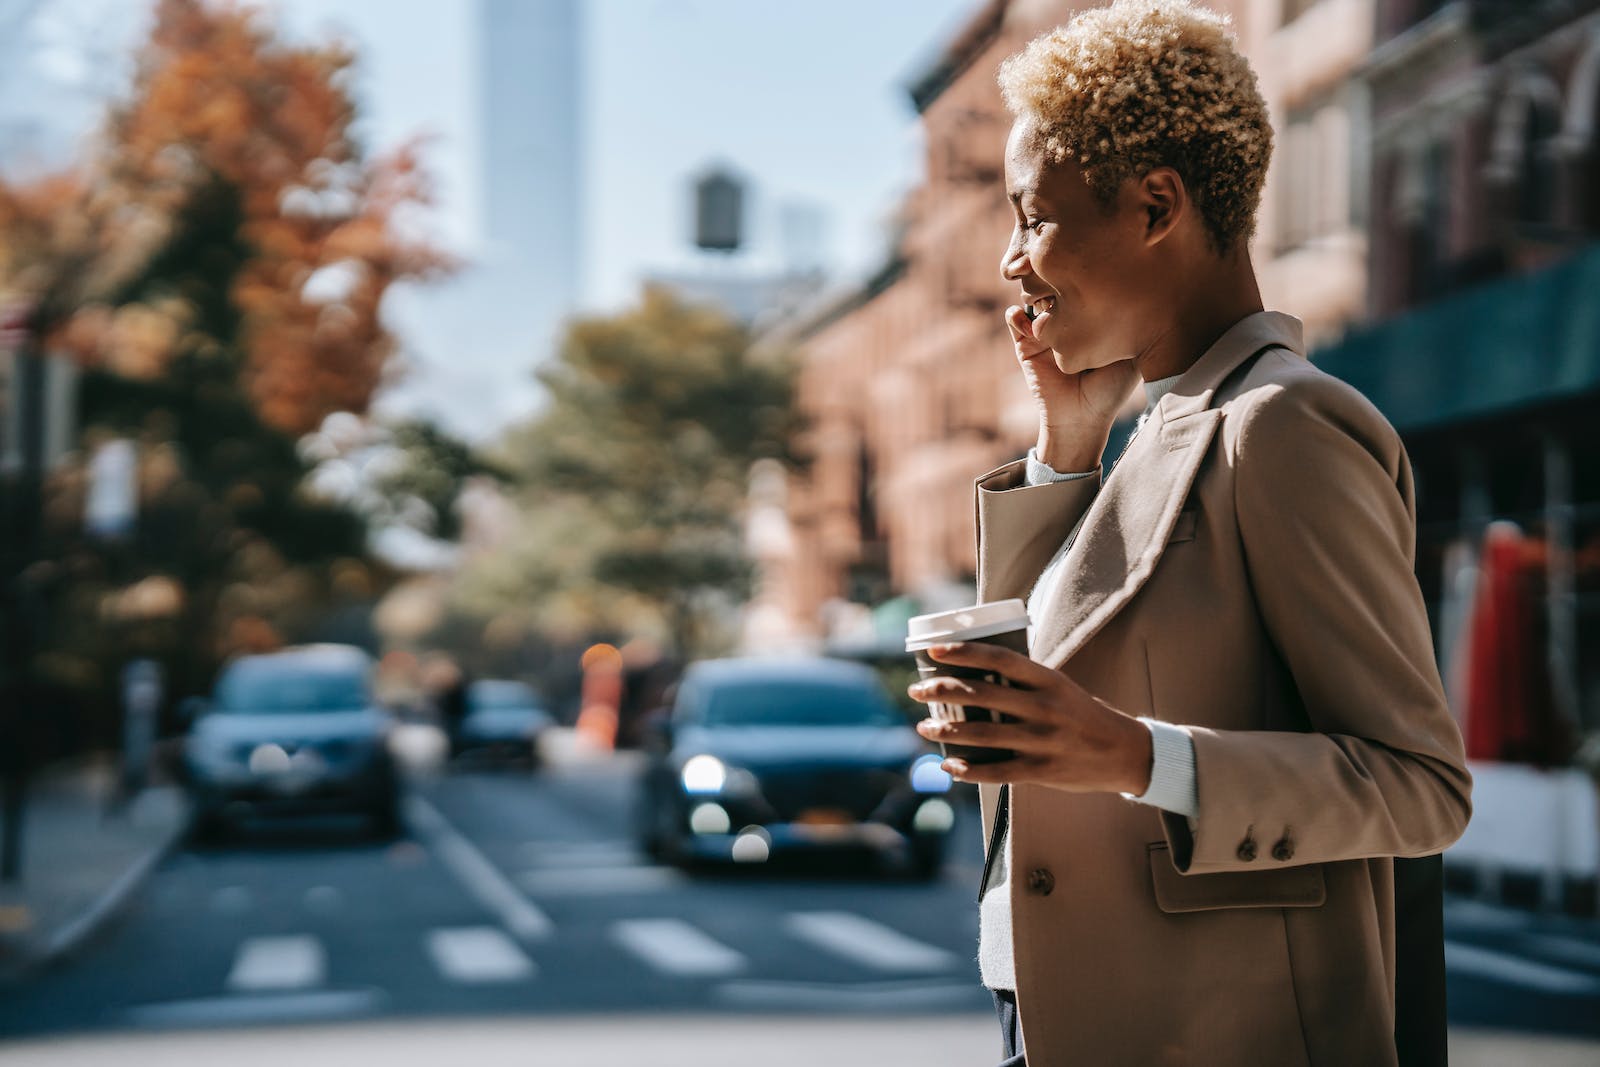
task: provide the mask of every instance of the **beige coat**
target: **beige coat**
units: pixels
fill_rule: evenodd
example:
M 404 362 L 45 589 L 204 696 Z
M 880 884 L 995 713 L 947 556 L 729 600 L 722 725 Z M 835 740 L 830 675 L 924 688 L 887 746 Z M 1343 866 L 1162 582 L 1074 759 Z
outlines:
M 1086 509 L 1061 582 L 1033 620 L 1035 655 L 1119 709 L 1193 726 L 1199 805 L 1197 824 L 1111 795 L 1082 795 L 1026 784 L 1011 797 L 1013 936 L 1021 1023 L 1030 1067 L 1151 1067 L 1158 1064 L 1369 1067 L 1395 1063 L 1392 857 L 1438 853 L 1460 836 L 1470 814 L 1470 780 L 1457 727 L 1447 708 L 1413 565 L 1415 524 L 1411 467 L 1396 432 L 1365 398 L 1304 359 L 1298 320 L 1262 312 L 1235 324 L 1161 401 L 1102 489 L 1094 479 L 1026 488 L 1020 461 L 977 481 L 981 600 L 1023 596 Z M 982 789 L 986 837 L 990 838 L 999 789 Z

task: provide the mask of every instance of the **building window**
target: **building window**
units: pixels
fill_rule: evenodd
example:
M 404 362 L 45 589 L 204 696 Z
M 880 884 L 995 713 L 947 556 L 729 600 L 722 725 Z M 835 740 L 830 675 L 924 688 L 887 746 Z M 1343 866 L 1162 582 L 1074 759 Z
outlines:
M 1553 140 L 1558 129 L 1559 115 L 1530 99 L 1527 104 L 1523 121 L 1520 172 L 1518 182 L 1518 221 L 1539 225 L 1554 222 L 1557 193 L 1556 173 Z
M 1320 106 L 1292 110 L 1281 134 L 1281 158 L 1277 199 L 1279 251 L 1287 251 L 1347 229 L 1351 222 L 1351 190 L 1352 182 L 1349 115 L 1343 103 L 1327 103 Z

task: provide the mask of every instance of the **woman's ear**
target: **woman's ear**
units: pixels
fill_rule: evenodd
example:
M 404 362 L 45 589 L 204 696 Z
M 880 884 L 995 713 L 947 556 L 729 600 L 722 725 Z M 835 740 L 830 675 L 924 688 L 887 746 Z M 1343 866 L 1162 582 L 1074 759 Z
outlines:
M 1174 168 L 1163 165 L 1148 172 L 1140 179 L 1138 192 L 1145 219 L 1144 236 L 1147 246 L 1158 244 L 1175 228 L 1187 210 L 1189 201 L 1182 178 Z

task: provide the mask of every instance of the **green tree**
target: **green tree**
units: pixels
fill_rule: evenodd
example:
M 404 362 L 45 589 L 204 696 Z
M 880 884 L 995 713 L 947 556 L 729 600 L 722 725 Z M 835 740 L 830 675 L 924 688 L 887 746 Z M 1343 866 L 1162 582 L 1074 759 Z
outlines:
M 763 457 L 786 459 L 795 428 L 792 363 L 780 353 L 758 351 L 748 330 L 713 309 L 684 303 L 663 289 L 649 288 L 636 307 L 616 316 L 578 320 L 571 325 L 556 358 L 537 375 L 547 391 L 547 407 L 531 422 L 507 436 L 507 462 L 521 478 L 523 528 L 513 547 L 479 563 L 466 582 L 468 596 L 495 610 L 517 603 L 561 616 L 563 623 L 624 627 L 642 610 L 654 612 L 683 650 L 703 651 L 707 602 L 748 595 L 751 569 L 743 551 L 741 520 L 750 465 Z
M 24 187 L 0 186 L 0 293 L 37 306 L 35 328 L 53 352 L 69 353 L 85 369 L 78 402 L 86 442 L 112 435 L 139 441 L 140 514 L 136 530 L 111 542 L 83 533 L 84 469 L 63 469 L 47 487 L 37 633 L 40 673 L 107 705 L 119 659 L 134 654 L 166 658 L 179 689 L 202 683 L 216 657 L 309 633 L 337 599 L 368 595 L 384 575 L 367 557 L 365 523 L 352 509 L 310 498 L 295 440 L 334 412 L 363 412 L 377 389 L 394 344 L 378 312 L 390 284 L 444 271 L 448 259 L 411 237 L 401 218 L 428 198 L 428 184 L 414 148 L 373 160 L 353 133 L 357 114 L 348 76 L 355 56 L 341 47 L 287 43 L 256 7 L 199 0 L 158 0 L 129 93 L 111 107 L 93 152 L 71 175 Z

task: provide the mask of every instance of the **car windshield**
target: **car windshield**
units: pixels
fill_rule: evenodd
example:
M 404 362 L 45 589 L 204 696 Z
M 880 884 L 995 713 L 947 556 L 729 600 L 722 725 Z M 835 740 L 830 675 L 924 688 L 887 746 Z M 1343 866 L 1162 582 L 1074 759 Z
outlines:
M 718 686 L 709 694 L 704 719 L 706 726 L 884 726 L 900 724 L 903 720 L 884 696 L 875 689 L 859 685 L 837 684 L 785 680 L 756 682 Z
M 226 673 L 217 688 L 215 707 L 221 712 L 254 714 L 277 713 L 310 713 L 360 710 L 369 704 L 369 696 L 365 678 L 361 673 L 351 671 L 286 669 L 282 666 L 265 663 L 240 664 Z

